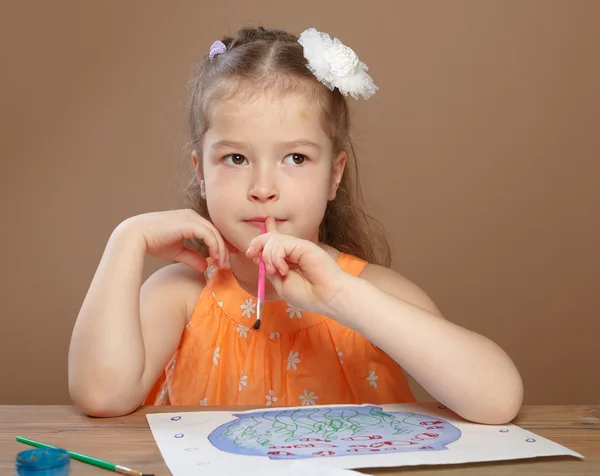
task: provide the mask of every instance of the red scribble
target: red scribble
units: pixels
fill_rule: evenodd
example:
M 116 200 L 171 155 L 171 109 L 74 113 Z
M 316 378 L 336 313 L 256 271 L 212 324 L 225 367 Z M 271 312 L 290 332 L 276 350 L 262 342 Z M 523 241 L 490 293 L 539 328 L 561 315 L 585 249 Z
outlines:
M 365 452 L 378 452 L 382 451 L 380 449 L 372 448 L 352 448 L 345 451 L 352 453 Z
M 417 435 L 410 439 L 422 440 L 433 439 L 438 437 L 440 435 L 436 433 L 421 433 Z
M 281 456 L 295 456 L 295 454 L 289 452 L 283 451 L 273 451 L 267 453 L 268 455 Z
M 371 448 L 377 448 L 393 446 L 406 446 L 415 445 L 419 443 L 407 441 L 385 441 L 383 442 L 377 442 L 370 445 Z
M 407 441 L 396 441 L 392 443 L 395 446 L 408 446 L 415 445 L 419 444 L 417 442 Z
M 315 446 L 312 444 L 298 444 L 296 445 L 290 445 L 274 446 L 268 447 L 271 449 L 283 449 L 302 448 L 311 448 Z
M 392 442 L 390 441 L 382 441 L 380 442 L 373 443 L 370 445 L 368 445 L 372 448 L 380 448 L 384 446 L 388 446 L 392 445 Z
M 318 456 L 331 456 L 335 454 L 335 452 L 331 451 L 321 451 L 313 453 L 313 455 Z
M 337 446 L 336 445 L 328 444 L 321 444 L 305 443 L 303 444 L 290 445 L 274 446 L 270 446 L 269 449 L 276 449 L 309 448 L 317 448 L 321 447 L 330 448 L 337 448 Z
M 342 440 L 349 441 L 367 441 L 371 440 L 382 439 L 382 436 L 378 435 L 366 435 L 362 436 L 350 437 L 342 438 Z
M 436 421 L 422 421 L 421 420 L 420 425 L 424 426 L 437 425 L 443 425 L 444 422 L 439 420 L 434 420 Z

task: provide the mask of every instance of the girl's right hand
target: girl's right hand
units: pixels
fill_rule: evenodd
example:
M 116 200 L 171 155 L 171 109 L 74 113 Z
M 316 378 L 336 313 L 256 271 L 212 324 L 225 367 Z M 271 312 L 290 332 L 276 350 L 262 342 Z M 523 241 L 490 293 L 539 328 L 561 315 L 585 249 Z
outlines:
M 122 231 L 127 235 L 134 234 L 142 237 L 148 254 L 161 259 L 178 261 L 202 272 L 207 269 L 207 261 L 203 255 L 184 246 L 184 240 L 196 238 L 202 240 L 207 247 L 210 255 L 219 268 L 228 268 L 230 264 L 229 249 L 220 233 L 213 224 L 191 209 L 184 209 L 143 214 L 129 218 L 120 224 L 115 231 Z

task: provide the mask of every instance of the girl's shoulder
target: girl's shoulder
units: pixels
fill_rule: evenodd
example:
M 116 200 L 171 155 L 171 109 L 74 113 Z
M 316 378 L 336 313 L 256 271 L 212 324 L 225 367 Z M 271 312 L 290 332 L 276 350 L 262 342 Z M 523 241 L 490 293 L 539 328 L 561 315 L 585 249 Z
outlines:
M 185 316 L 190 316 L 193 311 L 200 296 L 206 285 L 206 281 L 205 274 L 182 263 L 175 263 L 164 266 L 151 275 L 143 286 L 158 291 L 172 302 L 172 303 L 183 307 Z
M 435 304 L 426 292 L 415 283 L 410 280 L 399 273 L 389 268 L 369 263 L 365 267 L 359 277 L 378 287 L 380 289 L 398 298 L 402 299 L 435 315 L 443 317 L 441 313 Z

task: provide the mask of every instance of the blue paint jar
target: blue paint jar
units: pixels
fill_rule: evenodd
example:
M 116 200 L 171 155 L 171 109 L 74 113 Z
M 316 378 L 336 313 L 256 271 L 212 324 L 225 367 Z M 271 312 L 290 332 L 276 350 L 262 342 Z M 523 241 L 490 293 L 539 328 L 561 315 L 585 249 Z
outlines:
M 70 469 L 70 457 L 67 451 L 59 449 L 48 449 L 38 448 L 24 451 L 23 451 L 16 456 L 14 476 L 65 476 L 69 475 Z

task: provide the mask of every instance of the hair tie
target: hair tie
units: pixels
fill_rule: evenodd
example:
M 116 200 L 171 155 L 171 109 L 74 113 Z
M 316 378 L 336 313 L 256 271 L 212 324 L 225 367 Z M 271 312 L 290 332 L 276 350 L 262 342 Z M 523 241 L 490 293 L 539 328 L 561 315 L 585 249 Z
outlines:
M 217 55 L 225 53 L 227 51 L 226 46 L 222 41 L 216 41 L 210 46 L 209 59 L 211 60 Z

